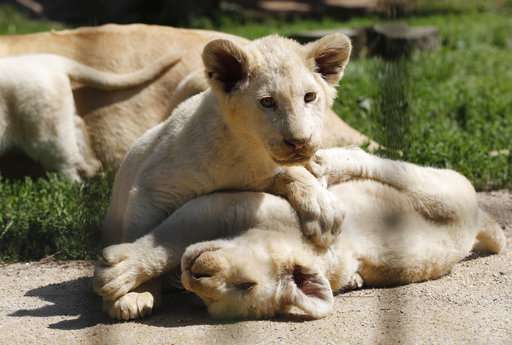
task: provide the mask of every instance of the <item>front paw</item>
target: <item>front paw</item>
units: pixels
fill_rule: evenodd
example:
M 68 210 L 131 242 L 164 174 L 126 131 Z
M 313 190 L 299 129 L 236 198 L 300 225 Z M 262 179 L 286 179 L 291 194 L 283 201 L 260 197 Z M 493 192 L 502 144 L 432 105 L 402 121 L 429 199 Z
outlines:
M 309 204 L 304 209 L 299 211 L 299 216 L 301 220 L 304 235 L 310 239 L 314 244 L 320 247 L 325 248 L 329 247 L 337 238 L 341 231 L 343 222 L 345 215 L 344 211 L 337 205 L 336 201 L 327 190 L 326 190 L 316 196 L 318 197 L 312 199 Z
M 315 154 L 308 162 L 305 167 L 313 176 L 315 176 L 322 186 L 322 187 L 327 188 L 328 180 L 328 174 L 329 168 L 328 166 L 329 162 L 328 158 L 324 153 L 325 150 L 318 150 Z
M 305 168 L 312 173 L 323 185 L 330 185 L 334 183 L 341 183 L 349 180 L 355 177 L 360 176 L 361 172 L 359 167 L 362 162 L 367 161 L 369 155 L 363 150 L 358 147 L 348 147 L 344 148 L 335 148 L 318 150 L 308 163 Z
M 125 243 L 110 246 L 104 249 L 95 267 L 93 286 L 96 293 L 105 299 L 114 301 L 123 296 L 150 278 L 145 273 L 142 261 L 135 244 L 131 243 Z
M 114 301 L 110 300 L 103 300 L 103 311 L 107 312 L 110 317 L 114 319 L 126 321 L 142 318 L 151 314 L 155 304 L 155 297 L 149 292 L 131 292 Z

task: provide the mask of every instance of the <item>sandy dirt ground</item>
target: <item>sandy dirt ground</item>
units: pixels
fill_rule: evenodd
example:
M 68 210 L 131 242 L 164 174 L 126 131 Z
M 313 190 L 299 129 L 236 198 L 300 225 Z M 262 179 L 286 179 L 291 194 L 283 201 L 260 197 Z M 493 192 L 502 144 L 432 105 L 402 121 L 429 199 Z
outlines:
M 164 296 L 164 305 L 156 314 L 141 322 L 112 323 L 101 311 L 100 300 L 90 291 L 92 268 L 91 262 L 43 262 L 14 264 L 0 266 L 0 345 L 46 344 L 495 344 L 512 344 L 512 192 L 498 191 L 480 194 L 480 200 L 483 207 L 493 214 L 504 227 L 508 237 L 509 246 L 504 254 L 484 257 L 473 257 L 457 265 L 450 275 L 435 281 L 387 289 L 366 289 L 336 296 L 334 312 L 326 319 L 311 321 L 297 315 L 270 320 L 224 323 L 211 320 L 200 304 L 191 296 L 184 293 L 172 293 Z

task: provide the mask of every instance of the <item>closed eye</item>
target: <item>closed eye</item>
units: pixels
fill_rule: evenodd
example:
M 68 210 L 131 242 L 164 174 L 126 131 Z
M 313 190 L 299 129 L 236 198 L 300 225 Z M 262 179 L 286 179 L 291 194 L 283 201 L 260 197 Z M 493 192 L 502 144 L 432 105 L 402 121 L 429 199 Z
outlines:
M 245 282 L 233 284 L 233 286 L 239 290 L 246 291 L 251 289 L 257 285 L 257 283 L 256 282 L 248 281 L 250 282 Z
M 272 108 L 276 107 L 276 103 L 274 99 L 271 97 L 265 97 L 259 100 L 259 101 L 261 105 L 265 108 Z

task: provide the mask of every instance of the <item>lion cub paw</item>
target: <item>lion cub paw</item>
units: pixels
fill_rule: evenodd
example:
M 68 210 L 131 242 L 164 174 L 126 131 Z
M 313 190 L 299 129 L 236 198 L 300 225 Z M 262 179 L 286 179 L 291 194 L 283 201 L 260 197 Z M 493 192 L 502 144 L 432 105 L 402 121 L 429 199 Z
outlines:
M 134 244 L 128 243 L 109 246 L 104 249 L 101 256 L 98 261 L 95 268 L 93 285 L 95 292 L 104 298 L 114 301 L 126 294 L 141 284 L 148 279 L 144 273 L 144 268 L 139 257 L 139 254 Z
M 345 215 L 344 211 L 337 205 L 336 201 L 326 189 L 320 193 L 317 193 L 316 197 L 312 198 L 309 205 L 301 212 L 298 213 L 302 223 L 303 234 L 317 245 L 323 248 L 327 248 L 336 240 L 340 233 Z
M 365 160 L 369 156 L 366 152 L 358 147 L 348 147 L 344 148 L 323 149 L 316 152 L 312 158 L 308 163 L 306 167 L 325 187 L 333 183 L 339 183 L 347 181 L 360 174 L 357 163 Z
M 351 290 L 359 289 L 363 287 L 364 283 L 364 281 L 360 274 L 359 273 L 355 273 L 352 277 L 348 284 L 347 283 L 346 289 Z
M 127 321 L 141 318 L 149 315 L 152 313 L 155 302 L 154 296 L 149 292 L 144 292 L 140 293 L 136 292 L 131 292 L 114 301 L 106 300 L 103 301 L 103 310 L 108 313 L 111 318 Z

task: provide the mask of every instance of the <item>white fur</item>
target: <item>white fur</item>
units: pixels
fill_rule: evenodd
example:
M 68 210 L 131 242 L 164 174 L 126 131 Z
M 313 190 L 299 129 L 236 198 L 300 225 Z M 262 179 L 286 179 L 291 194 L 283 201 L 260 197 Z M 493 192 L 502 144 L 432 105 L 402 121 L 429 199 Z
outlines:
M 151 292 L 157 300 L 160 293 L 154 287 L 155 277 L 177 269 L 181 257 L 182 281 L 185 287 L 203 299 L 212 315 L 219 317 L 265 317 L 288 311 L 293 306 L 316 318 L 326 316 L 332 308 L 332 291 L 357 288 L 363 285 L 384 286 L 409 283 L 438 278 L 450 271 L 454 264 L 469 254 L 473 247 L 496 253 L 504 249 L 505 239 L 502 229 L 477 204 L 475 191 L 467 179 L 451 170 L 424 168 L 412 164 L 381 159 L 357 149 L 332 149 L 318 151 L 310 168 L 321 178 L 328 178 L 333 184 L 329 192 L 346 213 L 341 235 L 329 249 L 319 249 L 306 240 L 301 233 L 299 219 L 291 206 L 283 199 L 269 194 L 244 192 L 236 193 L 214 193 L 189 201 L 150 233 L 132 243 L 118 244 L 106 248 L 95 272 L 95 290 L 106 299 L 108 313 L 115 317 L 125 319 L 141 316 L 136 313 L 122 312 L 116 301 L 127 303 L 123 296 L 137 288 L 138 293 Z M 296 280 L 303 276 L 305 285 L 298 287 Z M 257 284 L 244 290 L 251 281 Z M 134 311 L 138 304 L 131 304 Z
M 112 199 L 104 227 L 108 243 L 132 241 L 149 232 L 187 201 L 200 195 L 221 190 L 242 190 L 267 191 L 285 196 L 299 212 L 305 233 L 318 244 L 325 246 L 332 242 L 339 229 L 342 213 L 328 200 L 328 196 L 316 180 L 303 166 L 320 144 L 322 127 L 326 113 L 333 101 L 335 85 L 342 75 L 350 54 L 350 42 L 346 36 L 335 34 L 305 47 L 293 41 L 276 36 L 266 37 L 242 47 L 229 40 L 214 40 L 204 48 L 203 57 L 211 89 L 186 100 L 176 109 L 168 120 L 145 133 L 133 146 L 123 162 L 115 179 Z M 309 144 L 300 161 L 291 160 L 296 156 L 284 142 L 286 138 L 309 138 Z M 322 54 L 331 56 L 328 82 L 318 72 L 314 58 Z M 272 109 L 264 108 L 259 101 L 268 95 L 276 98 L 277 106 Z M 318 96 L 313 102 L 306 103 L 304 97 L 307 92 L 316 92 Z

